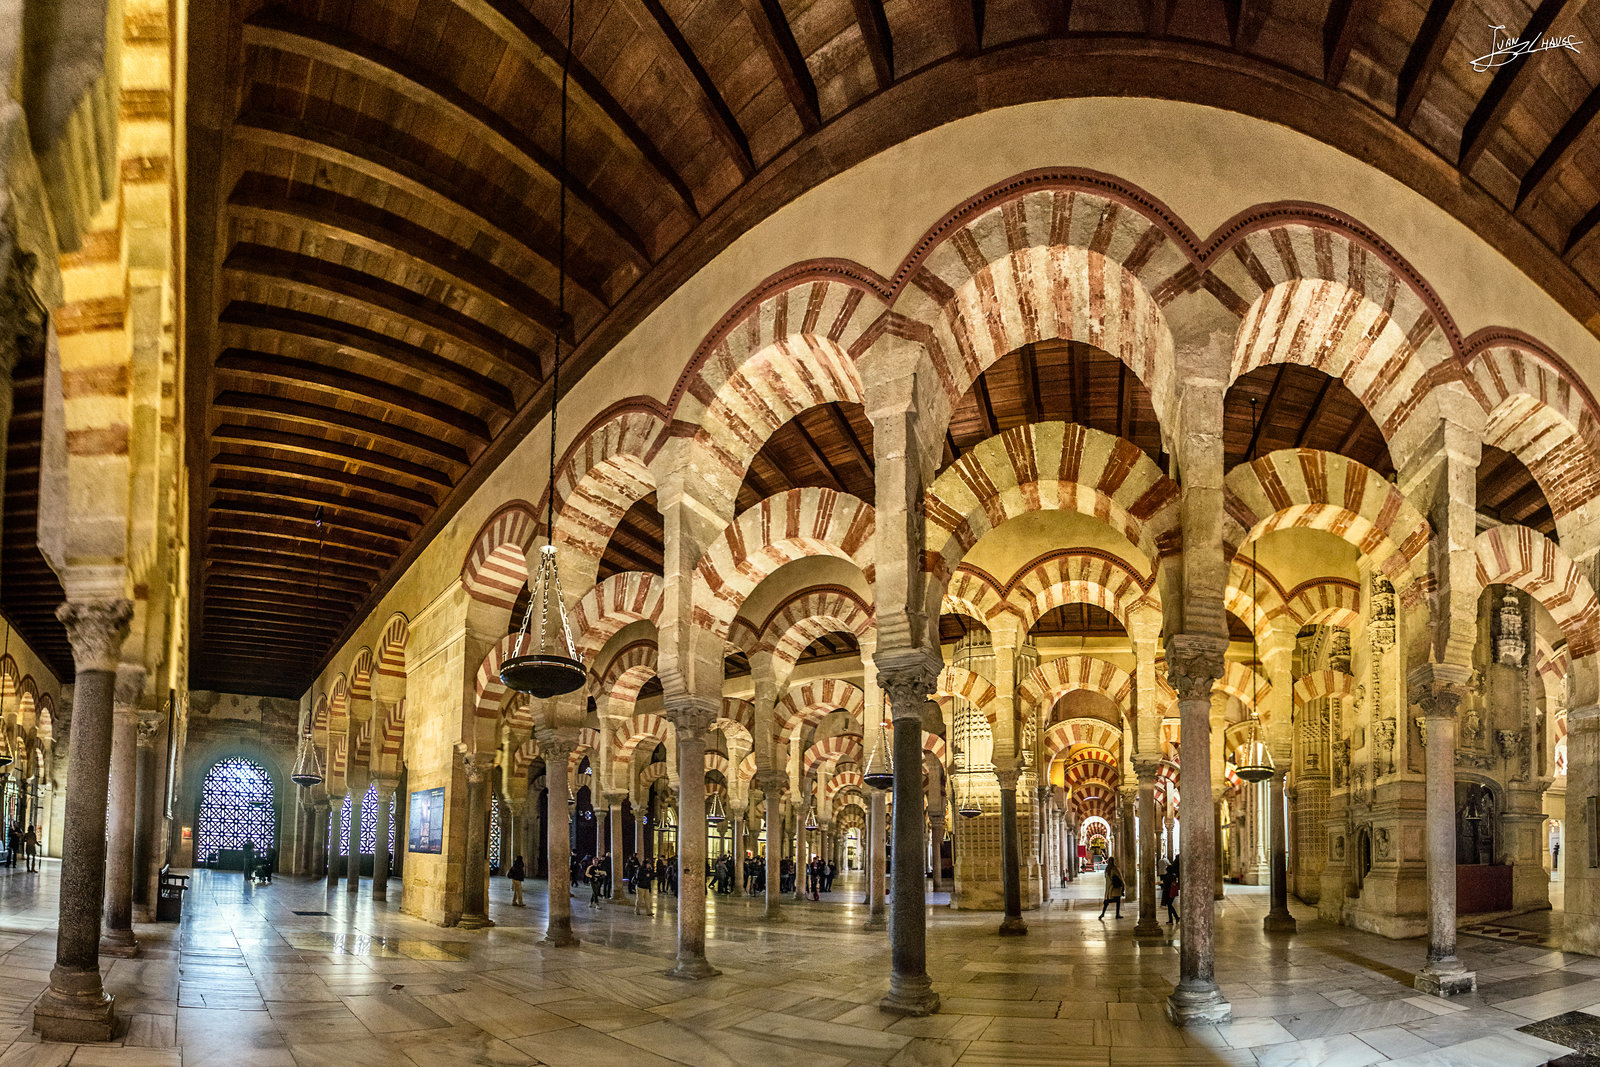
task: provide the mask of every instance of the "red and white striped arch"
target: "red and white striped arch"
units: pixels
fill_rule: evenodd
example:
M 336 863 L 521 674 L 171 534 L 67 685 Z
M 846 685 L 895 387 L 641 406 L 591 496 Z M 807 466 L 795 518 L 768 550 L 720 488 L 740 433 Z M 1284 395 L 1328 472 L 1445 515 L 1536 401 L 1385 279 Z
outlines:
M 485 523 L 475 538 L 462 567 L 460 580 L 473 603 L 506 612 L 508 617 L 529 577 L 528 556 L 538 525 L 538 519 L 532 505 L 522 500 L 514 500 L 500 507 Z
M 623 714 L 627 710 L 620 705 L 631 705 L 636 702 L 641 688 L 658 673 L 658 649 L 655 641 L 646 639 L 629 643 L 613 655 L 601 675 L 597 694 L 618 702 L 611 709 L 611 715 Z
M 738 771 L 738 778 L 741 783 L 747 783 L 753 780 L 757 772 L 757 762 L 755 754 L 751 752 L 741 760 Z
M 1042 709 L 1051 707 L 1061 696 L 1074 691 L 1085 690 L 1101 694 L 1111 700 L 1124 713 L 1133 689 L 1133 679 L 1128 673 L 1111 661 L 1082 654 L 1059 656 L 1035 668 L 1018 687 L 1018 699 L 1024 709 Z
M 755 721 L 755 707 L 752 701 L 731 697 L 723 697 L 719 718 L 714 721 L 711 728 L 722 732 L 729 741 L 737 741 L 745 746 L 752 744 Z
M 824 635 L 835 633 L 849 633 L 860 639 L 873 625 L 873 615 L 867 603 L 853 591 L 842 586 L 830 585 L 808 589 L 795 595 L 774 612 L 763 628 L 757 650 L 770 653 L 776 662 L 791 670 L 808 646 Z
M 1051 762 L 1061 754 L 1079 746 L 1112 752 L 1120 750 L 1123 732 L 1117 727 L 1098 719 L 1080 717 L 1055 723 L 1046 730 L 1042 740 L 1047 762 Z
M 594 583 L 600 560 L 620 521 L 633 505 L 657 489 L 648 465 L 666 438 L 668 419 L 662 405 L 648 398 L 637 397 L 619 402 L 596 417 L 567 450 L 557 468 L 555 480 L 556 500 L 554 536 L 562 578 L 569 588 L 584 589 Z
M 379 736 L 379 755 L 389 758 L 397 758 L 402 755 L 403 749 L 406 714 L 406 702 L 401 700 L 383 705 Z
M 372 699 L 372 682 L 374 670 L 374 659 L 372 651 L 369 647 L 362 647 L 352 661 L 350 672 L 350 690 L 353 699 Z
M 662 578 L 642 572 L 629 571 L 616 573 L 594 586 L 581 598 L 569 617 L 575 636 L 575 643 L 580 659 L 591 659 L 600 652 L 606 642 L 624 627 L 639 620 L 659 624 L 662 599 Z
M 945 667 L 938 676 L 935 695 L 942 705 L 947 705 L 954 699 L 962 699 L 974 706 L 992 722 L 994 713 L 990 705 L 997 695 L 997 690 L 990 680 L 970 669 L 952 664 Z
M 1548 610 L 1566 638 L 1570 657 L 1580 660 L 1600 649 L 1600 602 L 1586 577 L 1557 544 L 1529 527 L 1508 525 L 1491 528 L 1479 535 L 1475 543 L 1480 585 L 1507 584 L 1525 591 Z
M 1343 578 L 1324 577 L 1303 582 L 1292 590 L 1285 604 L 1285 613 L 1301 626 L 1322 625 L 1353 629 L 1361 619 L 1361 592 L 1357 583 Z
M 1334 453 L 1308 449 L 1283 449 L 1235 467 L 1225 478 L 1224 519 L 1224 548 L 1230 557 L 1256 538 L 1278 529 L 1312 529 L 1334 534 L 1361 551 L 1401 591 L 1427 574 L 1427 545 L 1432 532 L 1426 520 L 1394 485 L 1357 461 Z
M 1214 682 L 1213 688 L 1237 699 L 1248 708 L 1257 709 L 1263 722 L 1270 722 L 1267 703 L 1273 688 L 1268 680 L 1241 663 L 1231 660 L 1226 662 L 1223 675 Z
M 840 761 L 860 763 L 864 757 L 861 734 L 841 734 L 811 744 L 803 754 L 801 770 L 802 775 L 808 775 L 820 765 L 832 765 Z
M 956 568 L 945 590 L 941 607 L 941 613 L 962 615 L 986 628 L 993 629 L 997 626 L 999 617 L 1015 613 L 1015 608 L 1006 602 L 1005 593 L 998 582 L 984 571 L 964 562 Z
M 349 731 L 349 722 L 350 698 L 347 678 L 343 673 L 336 677 L 329 694 L 329 726 L 334 732 L 342 734 Z
M 1293 689 L 1294 702 L 1296 707 L 1302 706 L 1308 702 L 1326 697 L 1338 697 L 1347 698 L 1354 695 L 1355 681 L 1353 675 L 1331 670 L 1322 670 L 1305 674 L 1295 682 Z
M 385 626 L 378 643 L 376 671 L 381 676 L 403 679 L 406 674 L 406 652 L 409 635 L 409 622 L 403 614 L 396 613 Z
M 503 662 L 512 655 L 521 634 L 509 634 L 490 650 L 476 672 L 474 686 L 473 713 L 475 717 L 488 719 L 500 717 L 507 690 L 500 678 L 500 669 Z
M 825 796 L 831 800 L 844 790 L 861 790 L 865 784 L 860 771 L 846 770 L 837 773 L 831 776 L 825 789 Z
M 1178 486 L 1133 443 L 1075 424 L 1052 422 L 1018 426 L 973 446 L 935 480 L 926 495 L 928 570 L 946 584 L 964 555 L 987 533 L 1012 518 L 1039 511 L 1064 510 L 1098 518 L 1143 553 L 1151 565 L 1179 548 Z
M 775 713 L 779 736 L 787 740 L 796 736 L 800 726 L 816 723 L 834 710 L 845 710 L 858 730 L 863 722 L 864 694 L 858 687 L 842 679 L 826 678 L 809 681 L 791 688 L 789 692 L 776 706 Z
M 1142 604 L 1160 610 L 1160 595 L 1152 590 L 1153 580 L 1145 581 L 1133 565 L 1112 553 L 1086 549 L 1074 549 L 1055 552 L 1034 562 L 1014 578 L 1007 600 L 1020 612 L 1023 630 L 1031 629 L 1047 612 L 1064 605 L 1079 603 L 1093 604 L 1104 609 L 1131 631 L 1131 613 Z
M 871 506 L 852 496 L 826 489 L 800 488 L 763 500 L 739 515 L 709 547 L 695 571 L 695 623 L 719 638 L 727 638 L 731 623 L 746 598 L 763 579 L 787 563 L 809 556 L 828 554 L 854 563 L 871 583 L 873 572 L 871 555 L 874 514 Z

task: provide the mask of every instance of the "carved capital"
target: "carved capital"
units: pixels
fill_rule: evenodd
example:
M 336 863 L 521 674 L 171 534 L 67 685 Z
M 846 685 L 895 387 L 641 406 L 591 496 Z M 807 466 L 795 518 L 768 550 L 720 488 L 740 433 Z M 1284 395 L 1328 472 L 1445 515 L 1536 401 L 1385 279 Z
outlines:
M 126 715 L 136 713 L 144 690 L 144 684 L 147 674 L 146 670 L 141 666 L 122 663 L 117 666 L 113 702 L 113 713 Z
M 1166 654 L 1169 681 L 1180 701 L 1209 701 L 1214 681 L 1225 674 L 1226 638 L 1208 635 L 1176 634 L 1169 639 Z
M 78 671 L 116 671 L 120 656 L 121 648 L 127 637 L 134 606 L 129 599 L 80 602 L 65 602 L 57 607 L 56 616 L 65 628 L 72 650 L 75 666 Z
M 907 718 L 921 721 L 923 709 L 937 687 L 937 679 L 943 664 L 938 657 L 924 650 L 910 650 L 890 651 L 880 649 L 874 656 L 874 663 L 878 668 L 878 683 L 888 702 L 891 717 L 897 720 Z
M 768 798 L 779 798 L 787 785 L 787 776 L 782 770 L 766 770 L 757 772 L 754 779 L 756 785 Z
M 1021 759 L 1013 757 L 998 757 L 993 760 L 994 772 L 1002 790 L 1015 790 L 1024 765 Z
M 461 755 L 463 765 L 469 784 L 482 784 L 488 780 L 494 764 L 494 753 L 463 751 Z
M 147 749 L 153 747 L 164 721 L 164 717 L 157 714 L 145 713 L 138 716 L 136 726 L 138 747 Z
M 1142 783 L 1148 782 L 1154 784 L 1161 761 L 1161 755 L 1154 753 L 1138 753 L 1133 756 L 1131 761 L 1137 778 Z
M 1454 717 L 1471 684 L 1473 672 L 1471 668 L 1451 664 L 1427 663 L 1413 668 L 1407 675 L 1408 694 L 1410 702 L 1421 707 L 1426 717 Z
M 720 716 L 720 702 L 689 695 L 678 695 L 666 704 L 667 717 L 672 721 L 679 742 L 706 741 L 712 726 Z

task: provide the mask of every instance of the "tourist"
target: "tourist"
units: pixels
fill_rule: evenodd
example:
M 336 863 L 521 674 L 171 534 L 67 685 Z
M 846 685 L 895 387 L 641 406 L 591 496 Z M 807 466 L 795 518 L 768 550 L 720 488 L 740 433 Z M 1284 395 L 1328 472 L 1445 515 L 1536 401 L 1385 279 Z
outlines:
M 1101 912 L 1099 918 L 1103 920 L 1107 906 L 1115 905 L 1115 918 L 1121 919 L 1120 908 L 1124 893 L 1124 882 L 1114 858 L 1108 857 L 1105 866 L 1105 890 Z
M 1169 924 L 1179 921 L 1179 916 L 1174 905 L 1179 894 L 1180 880 L 1180 858 L 1175 856 L 1167 866 L 1161 878 L 1162 899 L 1167 909 Z
M 512 885 L 512 906 L 524 907 L 523 894 L 523 884 L 525 877 L 524 861 L 522 855 L 516 855 L 513 860 L 508 875 Z
M 23 834 L 22 845 L 26 863 L 26 872 L 37 872 L 39 868 L 39 857 L 38 852 L 39 836 L 35 827 L 30 825 Z

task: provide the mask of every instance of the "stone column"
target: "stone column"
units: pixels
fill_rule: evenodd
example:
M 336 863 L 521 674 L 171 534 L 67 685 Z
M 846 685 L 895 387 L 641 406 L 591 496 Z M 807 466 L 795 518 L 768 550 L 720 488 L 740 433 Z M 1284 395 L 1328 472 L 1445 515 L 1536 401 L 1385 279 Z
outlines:
M 1275 770 L 1270 783 L 1268 816 L 1269 822 L 1271 875 L 1271 901 L 1269 913 L 1264 919 L 1264 930 L 1270 933 L 1294 933 L 1298 925 L 1288 908 L 1287 838 L 1285 786 L 1289 759 L 1283 757 Z
M 1115 851 L 1121 858 L 1120 863 L 1125 881 L 1125 896 L 1137 901 L 1141 888 L 1139 850 L 1135 818 L 1140 790 L 1136 784 L 1123 786 L 1118 792 L 1117 814 L 1119 823 Z
M 1050 788 L 1046 782 L 1035 786 L 1035 816 L 1041 905 L 1049 903 L 1051 899 L 1051 872 L 1053 865 L 1051 831 Z
M 327 853 L 327 833 L 330 823 L 329 815 L 330 805 L 326 797 L 314 800 L 312 808 L 311 857 L 309 873 L 312 877 L 320 878 L 325 872 L 328 860 Z
M 1455 758 L 1456 712 L 1465 692 L 1469 669 L 1428 663 L 1412 671 L 1408 679 L 1411 702 L 1422 707 L 1425 758 L 1426 846 L 1430 913 L 1429 943 L 1426 966 L 1413 983 L 1417 989 L 1434 995 L 1448 996 L 1475 991 L 1476 979 L 1456 955 L 1455 810 Z
M 1064 845 L 1067 855 L 1067 879 L 1069 884 L 1075 883 L 1078 876 L 1077 833 L 1069 819 L 1064 830 L 1065 837 Z
M 676 729 L 680 784 L 678 819 L 679 862 L 678 947 L 676 963 L 667 975 L 692 981 L 721 974 L 706 958 L 706 866 L 707 856 L 705 762 L 706 737 L 720 713 L 720 705 L 692 696 L 679 696 L 669 712 Z
M 868 918 L 864 925 L 867 930 L 881 930 L 887 928 L 887 920 L 885 896 L 887 869 L 885 852 L 887 799 L 885 790 L 870 788 L 867 834 L 871 845 L 870 858 L 867 874 L 867 892 Z
M 33 1028 L 44 1040 L 82 1043 L 111 1041 L 115 1028 L 114 998 L 103 990 L 98 956 L 105 873 L 105 787 L 110 771 L 113 691 L 120 649 L 127 636 L 133 605 L 126 599 L 91 602 L 66 602 L 56 610 L 72 646 L 76 675 L 69 744 L 69 766 L 61 868 L 56 960 L 48 987 L 34 1006 Z
M 569 794 L 568 761 L 577 744 L 577 730 L 570 728 L 560 728 L 539 739 L 540 752 L 545 760 L 547 799 L 547 931 L 540 944 L 557 947 L 571 947 L 580 944 L 571 924 L 571 835 L 567 803 Z
M 337 889 L 346 865 L 343 855 L 339 850 L 344 811 L 350 801 L 348 794 L 342 798 L 336 797 L 331 799 L 329 814 L 329 851 L 327 877 L 329 890 Z
M 1214 681 L 1223 674 L 1227 638 L 1207 635 L 1175 635 L 1169 644 L 1167 658 L 1170 681 L 1177 694 L 1181 719 L 1180 760 L 1180 814 L 1185 836 L 1180 891 L 1182 930 L 1179 981 L 1167 1004 L 1168 1017 L 1176 1024 L 1228 1021 L 1232 1012 L 1214 980 L 1214 884 L 1216 818 L 1211 779 L 1211 692 Z
M 945 821 L 943 815 L 930 813 L 928 820 L 929 827 L 932 880 L 932 892 L 942 892 L 942 847 L 945 830 Z
M 996 756 L 992 759 L 1000 791 L 1001 859 L 1004 905 L 1004 916 L 997 932 L 1002 936 L 1020 936 L 1027 934 L 1028 929 L 1022 917 L 1020 842 L 1017 818 L 1016 797 L 1017 784 L 1022 768 L 1022 762 L 1017 756 Z
M 1154 791 L 1160 759 L 1158 753 L 1144 752 L 1132 757 L 1138 785 L 1138 807 L 1139 853 L 1138 857 L 1140 892 L 1139 903 L 1139 918 L 1134 931 L 1135 940 L 1145 943 L 1164 942 L 1167 937 L 1157 914 L 1157 895 L 1159 888 L 1156 870 L 1158 820 L 1155 812 Z
M 136 785 L 132 902 L 132 921 L 138 923 L 154 922 L 159 865 L 155 855 L 155 837 L 157 821 L 163 809 L 157 794 L 157 778 L 155 745 L 163 720 L 158 715 L 140 715 L 137 724 Z
M 358 778 L 351 775 L 347 777 L 350 783 L 350 836 L 347 862 L 346 891 L 352 894 L 359 892 L 362 854 L 361 841 L 364 803 L 368 782 L 363 778 Z
M 611 876 L 613 888 L 613 899 L 626 901 L 628 896 L 626 881 L 622 876 L 626 845 L 623 832 L 622 804 L 626 797 L 626 793 L 609 793 L 605 795 L 608 806 L 608 821 Z
M 926 891 L 920 866 L 902 860 L 922 855 L 925 818 L 922 767 L 922 712 L 934 689 L 941 662 L 933 652 L 921 650 L 886 652 L 880 647 L 873 660 L 879 669 L 879 686 L 888 698 L 894 725 L 894 854 L 902 859 L 893 865 L 889 916 L 892 969 L 889 993 L 879 1002 L 882 1009 L 895 1014 L 919 1016 L 935 1013 L 941 1002 L 926 971 Z
M 137 707 L 146 674 L 144 668 L 122 664 L 117 669 L 113 707 L 108 809 L 105 903 L 105 928 L 101 938 L 100 954 L 120 957 L 133 957 L 139 955 L 139 943 L 132 930 L 133 865 L 137 762 Z
M 770 770 L 758 772 L 756 782 L 763 793 L 764 817 L 766 832 L 766 847 L 765 860 L 766 874 L 763 918 L 769 922 L 781 922 L 783 918 L 779 905 L 781 894 L 779 888 L 781 876 L 780 869 L 783 837 L 781 811 L 781 796 L 786 777 L 781 771 Z
M 489 804 L 491 800 L 491 777 L 494 765 L 492 753 L 466 752 L 462 757 L 466 780 L 466 827 L 463 872 L 463 904 L 459 925 L 467 930 L 495 926 L 487 914 Z M 353 830 L 352 843 L 356 841 Z
M 809 858 L 807 833 L 805 824 L 809 816 L 812 800 L 812 779 L 803 777 L 801 797 L 796 808 L 795 831 L 795 850 L 794 854 L 795 878 L 793 897 L 795 901 L 805 901 L 805 866 Z
M 397 782 L 381 779 L 376 781 L 377 791 L 377 803 L 373 877 L 372 882 L 372 897 L 374 901 L 386 901 L 391 856 L 387 835 Z

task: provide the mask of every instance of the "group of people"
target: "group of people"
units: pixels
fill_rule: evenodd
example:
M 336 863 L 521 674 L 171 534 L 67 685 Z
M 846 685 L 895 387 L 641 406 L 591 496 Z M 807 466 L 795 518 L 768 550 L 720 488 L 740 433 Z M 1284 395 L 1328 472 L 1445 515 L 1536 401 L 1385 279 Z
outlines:
M 658 857 L 653 861 L 630 856 L 624 866 L 624 877 L 631 891 L 638 892 L 641 888 L 647 891 L 653 888 L 667 891 L 676 896 L 678 886 L 676 857 Z
M 1121 918 L 1121 904 L 1125 894 L 1126 884 L 1114 857 L 1108 857 L 1104 868 L 1105 884 L 1102 907 L 1099 918 L 1104 919 L 1107 907 L 1115 906 L 1114 918 Z M 1167 909 L 1167 924 L 1177 923 L 1180 918 L 1175 906 L 1178 897 L 1180 884 L 1180 857 L 1174 856 L 1160 876 L 1161 901 Z
M 14 869 L 19 852 L 24 858 L 27 872 L 37 872 L 39 868 L 39 858 L 38 854 L 39 834 L 37 828 L 31 825 L 24 828 L 18 821 L 13 821 L 8 828 L 7 839 L 7 856 L 4 866 Z

